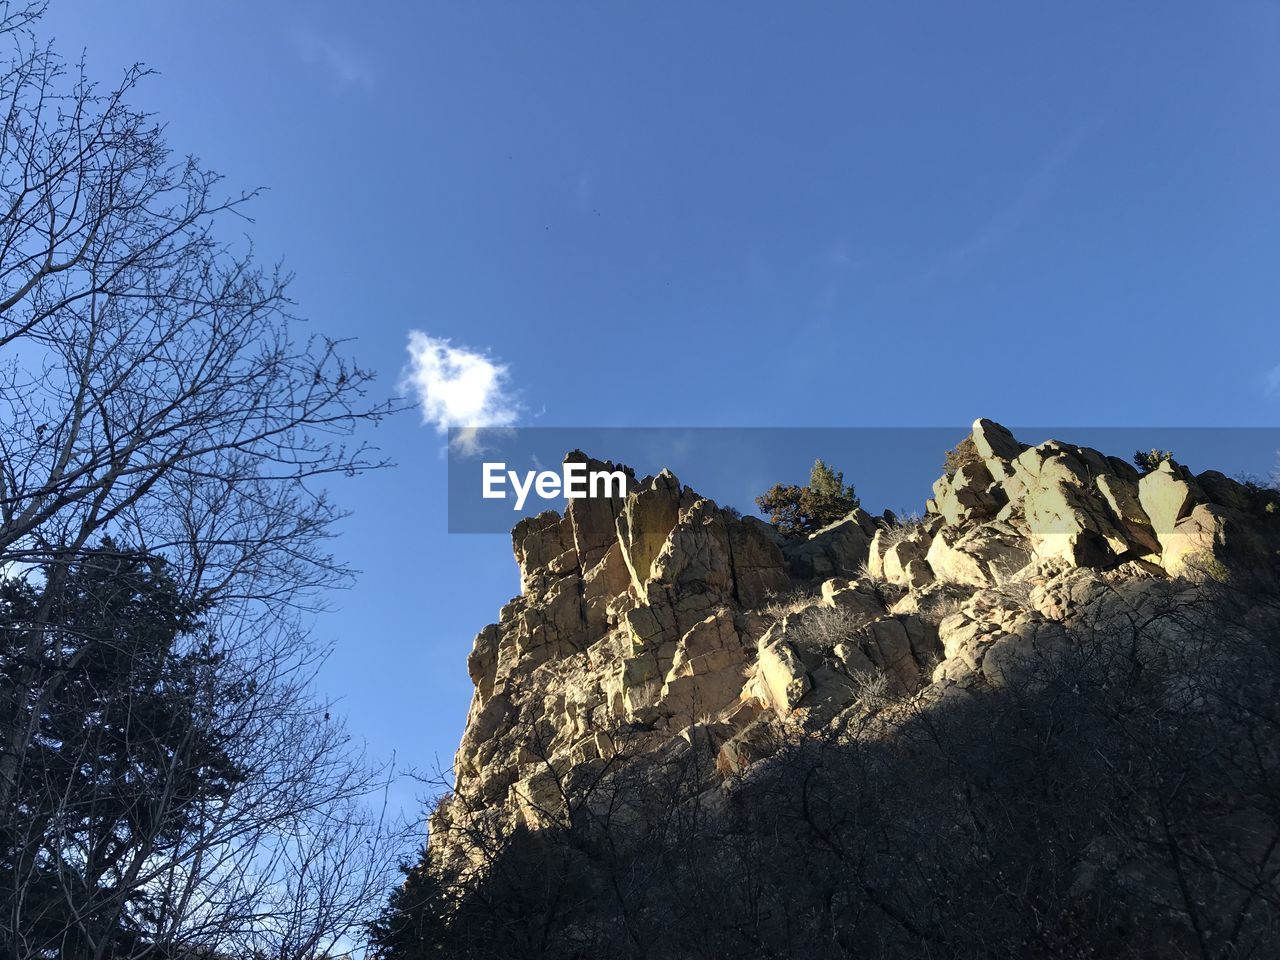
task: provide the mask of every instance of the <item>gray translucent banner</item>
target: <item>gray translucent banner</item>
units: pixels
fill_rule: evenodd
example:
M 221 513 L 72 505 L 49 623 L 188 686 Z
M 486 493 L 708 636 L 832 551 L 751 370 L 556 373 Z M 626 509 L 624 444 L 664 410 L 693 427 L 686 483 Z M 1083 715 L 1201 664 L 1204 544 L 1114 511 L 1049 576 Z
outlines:
M 933 428 L 531 427 L 450 431 L 448 451 L 448 532 L 453 533 L 507 533 L 519 519 L 549 510 L 564 511 L 565 456 L 576 451 L 596 460 L 631 469 L 637 479 L 668 469 L 686 485 L 719 504 L 756 514 L 755 498 L 775 483 L 805 484 L 815 458 L 821 458 L 855 486 L 864 508 L 875 514 L 889 508 L 898 514 L 923 513 L 935 480 L 942 475 L 944 454 L 970 433 L 967 426 Z M 1232 478 L 1270 481 L 1276 473 L 1280 428 L 1136 427 L 1010 427 L 1017 440 L 1033 446 L 1052 438 L 1130 461 L 1136 451 L 1164 450 L 1194 473 L 1214 469 Z M 607 474 L 603 464 L 569 468 L 571 492 L 591 494 L 590 469 Z M 596 477 L 596 493 L 607 494 L 607 477 Z

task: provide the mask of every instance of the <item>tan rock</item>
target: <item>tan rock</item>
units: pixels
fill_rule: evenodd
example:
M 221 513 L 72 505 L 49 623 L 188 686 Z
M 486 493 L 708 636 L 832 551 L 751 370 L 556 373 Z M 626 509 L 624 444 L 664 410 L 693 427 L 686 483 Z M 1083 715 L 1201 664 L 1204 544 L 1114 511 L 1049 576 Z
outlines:
M 1162 461 L 1156 469 L 1141 477 L 1138 483 L 1140 502 L 1150 521 L 1156 535 L 1163 542 L 1163 537 L 1172 533 L 1178 521 L 1189 515 L 1198 499 L 1198 492 L 1183 474 L 1180 468 L 1170 461 Z
M 1097 478 L 1098 490 L 1117 525 L 1130 545 L 1141 553 L 1159 554 L 1161 546 L 1149 519 L 1139 500 L 1137 482 L 1106 473 Z
M 541 822 L 561 801 L 552 768 L 568 791 L 587 790 L 603 764 L 640 761 L 636 769 L 685 776 L 710 804 L 725 803 L 730 789 L 713 775 L 738 776 L 777 751 L 780 740 L 823 728 L 844 731 L 868 682 L 888 678 L 892 700 L 876 708 L 874 736 L 901 718 L 986 696 L 984 688 L 1032 679 L 1041 665 L 1075 653 L 1084 631 L 1130 630 L 1136 622 L 1159 634 L 1152 652 L 1200 641 L 1195 618 L 1161 616 L 1208 593 L 1193 579 L 1265 569 L 1274 561 L 1275 543 L 1261 496 L 1212 471 L 1196 478 L 1172 464 L 1141 478 L 1124 461 L 1055 440 L 1024 449 L 996 424 L 978 421 L 973 440 L 985 460 L 938 482 L 926 521 L 908 529 L 858 510 L 810 538 L 781 542 L 775 528 L 714 506 L 665 473 L 637 484 L 618 504 L 578 505 L 521 521 L 512 533 L 522 590 L 476 638 L 466 665 L 476 689 L 455 763 L 456 794 L 432 816 L 433 862 L 481 864 L 458 837 Z M 764 602 L 770 594 L 789 598 L 786 617 Z M 858 577 L 861 562 L 882 579 Z
M 850 515 L 810 535 L 808 539 L 788 542 L 783 549 L 790 573 L 794 578 L 804 580 L 823 580 L 838 576 L 853 576 L 867 560 L 871 539 L 855 515 Z
M 545 511 L 535 516 L 523 519 L 514 526 L 512 533 L 513 551 L 520 568 L 522 589 L 527 589 L 548 564 L 565 553 L 574 549 L 572 524 L 554 511 Z
M 1071 645 L 1070 636 L 1059 623 L 1025 623 L 1015 634 L 1001 634 L 985 649 L 980 665 L 981 673 L 990 684 L 998 687 L 1017 681 L 1026 681 L 1038 675 L 1052 675 L 1055 662 Z
M 657 705 L 661 698 L 663 683 L 663 673 L 655 653 L 648 652 L 623 660 L 620 684 L 623 713 L 624 718 L 647 722 L 658 715 Z
M 651 574 L 651 565 L 662 549 L 679 518 L 681 491 L 679 481 L 668 471 L 664 471 L 631 493 L 616 521 L 616 531 L 625 563 L 636 591 L 642 596 Z
M 1040 559 L 1060 557 L 1077 566 L 1103 566 L 1130 549 L 1129 543 L 1113 522 L 1101 498 L 1090 491 L 1097 485 L 1088 466 L 1069 452 L 1055 451 L 1034 464 L 1035 473 L 1028 481 L 1023 507 L 1034 553 Z
M 619 542 L 615 540 L 601 557 L 597 564 L 583 575 L 583 602 L 589 627 L 601 633 L 607 628 L 614 611 L 614 602 L 628 590 L 631 582 Z
M 870 542 L 868 549 L 867 570 L 868 575 L 875 579 L 884 579 L 884 557 L 889 547 L 891 536 L 887 528 L 882 527 L 877 530 Z
M 755 686 L 755 693 L 781 716 L 786 716 L 796 708 L 811 686 L 808 674 L 794 648 L 784 640 L 778 640 L 763 646 L 759 649 L 756 669 L 758 682 Z
M 624 508 L 627 497 L 587 497 L 568 500 L 565 514 L 572 531 L 574 547 L 583 569 L 588 570 L 596 566 L 607 551 L 617 543 L 616 519 Z M 630 485 L 634 487 L 634 480 L 628 468 L 611 462 L 595 460 L 576 450 L 564 456 L 564 463 L 584 463 L 588 471 L 622 472 L 628 476 Z
M 766 716 L 753 721 L 722 744 L 717 757 L 716 770 L 723 777 L 741 775 L 754 763 L 773 755 L 782 741 L 778 731 Z
M 938 512 L 952 525 L 975 521 L 980 521 L 994 517 L 1004 504 L 1004 495 L 1002 487 L 996 483 L 987 465 L 982 462 L 971 462 L 963 466 L 950 478 L 942 478 L 934 489 Z
M 882 565 L 884 578 L 891 582 L 905 586 L 922 585 L 910 583 L 907 568 L 913 561 L 924 561 L 928 551 L 930 541 L 922 537 L 904 537 L 887 548 L 885 552 Z
M 624 613 L 624 625 L 625 635 L 631 650 L 637 652 L 654 650 L 661 646 L 665 639 L 676 639 L 667 635 L 667 626 L 659 616 L 654 607 L 643 603 Z
M 1005 427 L 988 419 L 981 418 L 974 421 L 971 434 L 977 453 L 985 460 L 998 459 L 1004 461 L 1012 461 L 1021 454 L 1023 447 Z
M 884 599 L 868 580 L 831 579 L 824 582 L 821 589 L 821 603 L 846 611 L 858 621 L 865 622 L 885 614 Z
M 910 590 L 915 590 L 925 586 L 934 581 L 935 577 L 933 572 L 926 559 L 922 558 L 916 558 L 909 561 L 903 571 L 903 576 L 900 582 Z
M 1032 559 L 1029 544 L 1010 527 L 994 522 L 963 531 L 958 528 L 944 528 L 933 538 L 926 556 L 930 570 L 938 579 L 975 586 L 993 585 L 1025 566 Z
M 912 613 L 936 623 L 968 598 L 975 590 L 974 586 L 958 584 L 954 582 L 934 579 L 923 586 L 914 588 L 890 605 L 889 613 Z
M 728 531 L 722 514 L 710 500 L 701 499 L 677 514 L 677 521 L 651 564 L 651 579 L 664 584 L 685 584 L 721 594 L 726 598 L 731 594 L 733 583 Z
M 666 675 L 658 704 L 664 714 L 690 722 L 697 718 L 720 710 L 737 699 L 743 687 L 742 667 L 746 661 L 747 653 L 734 627 L 732 614 L 725 610 L 703 620 L 689 631 L 678 643 L 671 666 Z
M 561 783 L 554 770 L 540 767 L 526 777 L 511 785 L 508 803 L 515 813 L 518 823 L 534 828 L 556 822 L 562 815 L 565 808 L 565 798 Z
M 733 581 L 733 591 L 735 598 L 743 607 L 752 608 L 764 603 L 769 596 L 787 592 L 791 585 L 782 551 L 773 537 L 773 528 L 754 517 L 726 520 L 729 556 Z
M 930 626 L 918 617 L 907 615 L 896 615 L 875 620 L 865 627 L 863 649 L 871 660 L 891 677 L 900 692 L 915 688 L 920 669 L 936 645 L 936 634 Z
M 467 663 L 468 673 L 482 700 L 491 696 L 497 663 L 498 647 L 501 637 L 501 629 L 496 623 L 485 627 L 475 638 Z
M 1228 550 L 1231 515 L 1227 509 L 1216 504 L 1198 504 L 1168 532 L 1162 537 L 1163 549 L 1161 556 L 1162 567 L 1172 576 L 1185 576 L 1195 578 L 1225 579 L 1227 572 L 1223 559 Z

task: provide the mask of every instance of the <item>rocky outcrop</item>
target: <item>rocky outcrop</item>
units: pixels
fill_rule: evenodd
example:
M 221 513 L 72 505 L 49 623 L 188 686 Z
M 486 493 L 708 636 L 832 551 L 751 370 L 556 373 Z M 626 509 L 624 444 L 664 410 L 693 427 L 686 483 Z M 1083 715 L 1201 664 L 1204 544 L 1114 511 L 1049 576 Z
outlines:
M 549 512 L 520 522 L 511 534 L 523 591 L 477 636 L 467 665 L 476 690 L 454 767 L 455 793 L 436 813 L 431 838 L 434 855 L 454 859 L 468 856 L 457 825 L 494 819 L 537 826 L 593 770 L 616 759 L 622 741 L 631 760 L 702 750 L 706 790 L 714 790 L 771 756 L 785 739 L 882 710 L 927 709 L 977 690 L 1009 684 L 1031 663 L 1070 647 L 1073 628 L 1108 617 L 1131 617 L 1153 602 L 1167 603 L 1206 580 L 1251 578 L 1275 585 L 1276 495 L 1210 472 L 1195 476 L 1172 460 L 1145 474 L 1099 451 L 1054 440 L 1027 446 L 998 424 L 979 419 L 970 434 L 977 457 L 936 482 L 924 516 L 901 521 L 857 511 L 804 539 L 784 539 L 769 525 L 716 506 L 667 471 L 631 482 L 624 498 L 574 501 L 563 516 Z

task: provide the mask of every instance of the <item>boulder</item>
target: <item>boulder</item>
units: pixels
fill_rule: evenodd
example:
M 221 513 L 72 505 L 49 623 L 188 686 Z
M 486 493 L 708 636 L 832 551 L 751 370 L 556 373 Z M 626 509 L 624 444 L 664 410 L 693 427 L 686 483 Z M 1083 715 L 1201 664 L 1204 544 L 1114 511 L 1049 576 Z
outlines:
M 890 582 L 905 586 L 924 585 L 911 583 L 907 570 L 908 566 L 914 562 L 924 562 L 930 545 L 930 539 L 922 536 L 907 536 L 898 540 L 885 550 L 882 565 L 883 577 Z M 921 572 L 917 566 L 916 576 Z M 927 579 L 933 579 L 930 574 Z
M 690 724 L 698 717 L 716 712 L 736 700 L 743 687 L 742 669 L 748 655 L 733 624 L 733 617 L 726 609 L 698 623 L 680 639 L 675 651 L 671 666 L 667 672 L 657 706 L 665 714 Z
M 1172 530 L 1162 535 L 1163 550 L 1161 556 L 1161 564 L 1170 575 L 1194 578 L 1226 579 L 1228 572 L 1226 562 L 1234 553 L 1236 557 L 1247 552 L 1248 536 L 1239 522 L 1233 522 L 1233 512 L 1217 504 L 1202 504 L 1192 506 L 1190 513 L 1178 521 Z
M 884 579 L 884 557 L 889 547 L 892 536 L 888 527 L 882 527 L 877 530 L 869 544 L 867 564 L 867 574 L 874 579 Z
M 669 471 L 665 470 L 628 495 L 626 502 L 616 520 L 616 534 L 633 586 L 641 596 L 650 577 L 652 564 L 662 549 L 679 518 L 681 495 L 680 483 Z
M 1247 512 L 1254 507 L 1253 497 L 1245 486 L 1229 478 L 1220 472 L 1209 470 L 1196 476 L 1195 483 L 1210 501 L 1236 511 Z
M 791 577 L 802 580 L 823 580 L 833 577 L 855 575 L 868 558 L 871 538 L 854 513 L 810 535 L 805 539 L 789 541 L 783 549 Z
M 1073 453 L 1044 445 L 1025 452 L 1018 460 L 1026 469 L 1023 509 L 1034 552 L 1038 559 L 1060 557 L 1077 566 L 1103 566 L 1130 550 L 1130 544 L 1113 522 L 1101 497 L 1095 494 L 1096 482 L 1092 472 L 1099 464 L 1089 465 Z
M 937 579 L 974 586 L 994 585 L 1027 565 L 1033 556 L 1027 542 L 1013 527 L 997 522 L 992 522 L 965 531 L 960 528 L 944 528 L 933 538 L 925 558 L 932 573 Z
M 1105 473 L 1097 478 L 1098 490 L 1114 521 L 1134 551 L 1144 554 L 1160 554 L 1161 546 L 1150 520 L 1142 506 L 1138 494 L 1138 487 L 1135 481 Z
M 998 635 L 986 648 L 980 663 L 980 672 L 990 685 L 997 687 L 1016 682 L 1024 684 L 1038 675 L 1048 675 L 1054 673 L 1055 661 L 1072 647 L 1069 633 L 1058 623 L 1029 622 L 1020 626 L 1016 633 Z
M 807 671 L 793 647 L 784 640 L 776 640 L 763 645 L 758 652 L 753 692 L 764 702 L 782 717 L 790 714 L 798 705 L 811 686 Z
M 1190 481 L 1181 467 L 1171 461 L 1161 461 L 1156 469 L 1141 477 L 1138 484 L 1140 502 L 1156 534 L 1163 544 L 1163 537 L 1173 532 L 1177 523 L 1188 515 L 1200 498 L 1198 490 Z
M 957 525 L 968 522 L 977 522 L 994 517 L 1007 500 L 1002 486 L 996 483 L 989 468 L 984 462 L 976 461 L 965 464 L 959 468 L 953 476 L 940 478 L 934 488 L 936 508 L 948 524 Z
M 927 585 L 935 580 L 934 574 L 926 559 L 922 558 L 916 558 L 909 561 L 903 570 L 903 575 L 899 582 L 910 590 L 915 590 Z
M 988 419 L 981 418 L 973 422 L 971 434 L 977 453 L 985 460 L 997 459 L 1004 461 L 1012 461 L 1021 454 L 1023 447 L 1005 427 Z
M 937 631 L 924 620 L 914 615 L 894 615 L 877 619 L 868 624 L 861 633 L 861 648 L 871 662 L 884 671 L 899 694 L 917 688 L 922 668 L 940 652 Z
M 883 615 L 885 611 L 884 600 L 879 591 L 866 579 L 853 580 L 836 578 L 824 582 L 821 587 L 820 595 L 822 604 L 846 611 L 855 618 L 864 622 Z

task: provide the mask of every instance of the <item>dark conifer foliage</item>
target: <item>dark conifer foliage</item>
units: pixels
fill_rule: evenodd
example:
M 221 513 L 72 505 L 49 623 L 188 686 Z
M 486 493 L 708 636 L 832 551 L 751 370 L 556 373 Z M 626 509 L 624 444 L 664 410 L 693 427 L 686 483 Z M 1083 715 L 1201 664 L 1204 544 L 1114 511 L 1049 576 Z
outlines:
M 756 499 L 760 511 L 787 536 L 796 536 L 811 533 L 846 516 L 860 504 L 853 486 L 844 484 L 843 472 L 835 471 L 818 458 L 811 469 L 809 484 L 804 486 L 777 484 Z

